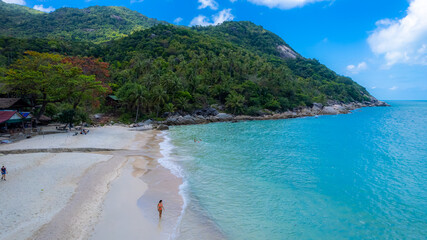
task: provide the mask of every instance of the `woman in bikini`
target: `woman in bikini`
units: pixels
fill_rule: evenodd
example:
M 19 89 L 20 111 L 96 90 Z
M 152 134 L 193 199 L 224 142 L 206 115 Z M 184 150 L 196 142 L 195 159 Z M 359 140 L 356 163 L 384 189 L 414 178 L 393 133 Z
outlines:
M 165 209 L 162 203 L 162 200 L 160 200 L 157 206 L 157 207 L 159 214 L 159 219 L 161 219 L 162 213 L 163 209 L 164 211 Z

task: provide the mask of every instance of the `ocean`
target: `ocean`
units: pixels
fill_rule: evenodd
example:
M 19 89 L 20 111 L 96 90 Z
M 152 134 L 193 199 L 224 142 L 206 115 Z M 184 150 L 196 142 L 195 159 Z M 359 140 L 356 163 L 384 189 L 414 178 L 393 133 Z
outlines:
M 172 239 L 230 239 L 234 240 L 263 239 L 427 239 L 427 101 L 387 101 L 392 107 L 378 107 L 358 109 L 349 114 L 291 119 L 210 124 L 172 127 L 165 136 L 167 140 L 161 145 L 164 156 L 162 164 L 184 179 L 180 191 L 184 199 L 184 209 Z

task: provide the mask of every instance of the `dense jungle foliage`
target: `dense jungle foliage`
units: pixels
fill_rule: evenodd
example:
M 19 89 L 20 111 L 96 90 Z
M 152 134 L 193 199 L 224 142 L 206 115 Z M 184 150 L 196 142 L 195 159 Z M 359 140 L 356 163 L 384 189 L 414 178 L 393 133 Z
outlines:
M 126 36 L 136 31 L 149 28 L 158 24 L 167 24 L 166 22 L 162 22 L 147 17 L 135 11 L 122 7 L 116 7 L 94 6 L 83 9 L 71 8 L 62 8 L 50 13 L 41 12 L 27 7 L 14 4 L 8 4 L 0 1 L 0 10 L 1 14 L 0 23 L 0 32 L 2 36 L 9 36 L 29 38 L 40 38 L 59 39 L 73 41 L 87 41 L 99 43 Z
M 250 22 L 226 22 L 217 26 L 190 28 L 152 22 L 151 28 L 135 32 L 122 38 L 100 44 L 107 39 L 115 39 L 118 35 L 111 36 L 107 31 L 92 38 L 64 37 L 80 41 L 61 40 L 55 37 L 67 33 L 75 35 L 77 30 L 85 29 L 91 27 L 82 21 L 81 25 L 72 30 L 60 27 L 52 28 L 52 34 L 40 38 L 36 33 L 29 38 L 23 39 L 23 35 L 0 31 L 0 66 L 7 70 L 16 67 L 16 61 L 20 61 L 28 55 L 23 53 L 28 50 L 61 55 L 61 59 L 77 56 L 82 59 L 92 59 L 77 67 L 83 69 L 96 62 L 108 64 L 107 79 L 102 79 L 103 83 L 107 84 L 105 94 L 115 94 L 120 100 L 119 107 L 108 106 L 102 100 L 98 109 L 90 108 L 90 104 L 84 104 L 85 112 L 100 111 L 121 113 L 127 119 L 139 117 L 160 117 L 166 112 L 191 112 L 197 109 L 213 105 L 224 111 L 236 114 L 258 114 L 261 110 L 283 111 L 302 106 L 310 106 L 315 102 L 325 103 L 329 100 L 352 102 L 368 101 L 371 97 L 367 91 L 349 78 L 338 75 L 314 59 L 306 59 L 297 54 L 297 59 L 285 59 L 280 57 L 276 46 L 282 45 L 292 49 L 280 37 Z M 103 16 L 111 16 L 111 11 L 133 12 L 124 8 L 106 7 L 92 7 L 87 9 L 61 9 L 49 14 L 42 14 L 52 26 L 58 24 L 55 16 L 62 16 L 61 21 L 73 21 L 77 19 L 85 19 L 84 14 Z M 47 113 L 58 114 L 54 106 L 49 104 Z M 32 24 L 24 23 L 20 26 L 31 28 L 42 22 Z M 119 24 L 116 29 L 130 28 Z M 107 21 L 105 29 L 112 29 Z M 141 25 L 142 29 L 151 25 Z M 66 14 L 71 12 L 73 17 Z M 127 35 L 122 31 L 121 36 Z

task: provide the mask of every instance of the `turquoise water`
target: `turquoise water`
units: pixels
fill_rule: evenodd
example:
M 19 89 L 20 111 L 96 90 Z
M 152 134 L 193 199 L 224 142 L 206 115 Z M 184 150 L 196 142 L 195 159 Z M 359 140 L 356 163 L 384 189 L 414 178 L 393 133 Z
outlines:
M 213 239 L 420 239 L 427 239 L 427 101 L 390 101 L 391 107 L 362 108 L 348 115 L 326 116 L 310 118 L 184 126 L 173 127 L 168 134 L 174 147 L 170 156 L 176 161 L 186 182 L 185 189 L 186 207 L 179 228 L 179 239 L 189 239 L 193 236 L 202 234 L 194 224 L 204 225 L 203 232 Z M 200 140 L 194 143 L 194 137 Z

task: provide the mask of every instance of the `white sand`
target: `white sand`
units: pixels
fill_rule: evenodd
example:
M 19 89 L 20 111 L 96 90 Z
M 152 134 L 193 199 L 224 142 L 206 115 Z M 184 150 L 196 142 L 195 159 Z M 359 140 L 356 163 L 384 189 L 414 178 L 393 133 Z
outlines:
M 139 178 L 147 170 L 147 165 L 156 165 L 157 161 L 143 155 L 158 156 L 158 143 L 152 140 L 157 133 L 152 131 L 144 132 L 134 132 L 122 127 L 105 127 L 92 129 L 88 135 L 81 135 L 73 136 L 69 133 L 40 136 L 14 143 L 0 146 L 0 150 L 10 150 L 48 148 L 102 148 L 117 149 L 117 151 L 102 153 L 45 153 L 13 154 L 0 156 L 0 165 L 5 165 L 9 173 L 6 181 L 0 182 L 0 239 L 139 239 L 168 239 L 156 226 L 153 226 L 152 219 L 146 219 L 143 212 L 137 205 L 137 201 L 147 189 L 147 185 Z
M 7 181 L 0 182 L 0 225 L 1 239 L 25 239 L 29 237 L 44 224 L 48 223 L 67 203 L 72 196 L 78 184 L 79 180 L 86 170 L 97 163 L 108 160 L 111 156 L 105 155 L 73 153 L 54 154 L 39 153 L 35 154 L 0 156 L 0 163 L 7 166 L 8 172 Z
M 89 128 L 90 132 L 86 135 L 79 134 L 73 137 L 73 132 L 58 134 L 52 134 L 41 136 L 39 136 L 11 144 L 0 145 L 0 150 L 26 149 L 49 148 L 101 148 L 124 149 L 129 149 L 129 145 L 132 143 L 136 135 L 142 132 L 128 131 L 128 128 L 121 127 L 108 126 L 110 127 Z
M 163 234 L 159 227 L 143 217 L 142 210 L 137 205 L 137 201 L 147 189 L 147 185 L 139 179 L 131 175 L 135 171 L 129 163 L 122 170 L 120 177 L 113 183 L 104 203 L 103 211 L 101 219 L 96 227 L 91 239 L 99 240 L 130 239 L 148 239 L 153 240 L 164 239 L 168 239 L 168 235 Z M 129 159 L 130 164 L 136 161 L 143 161 L 142 165 L 146 165 L 147 161 L 142 158 L 134 157 Z M 121 196 L 126 196 L 125 198 Z

